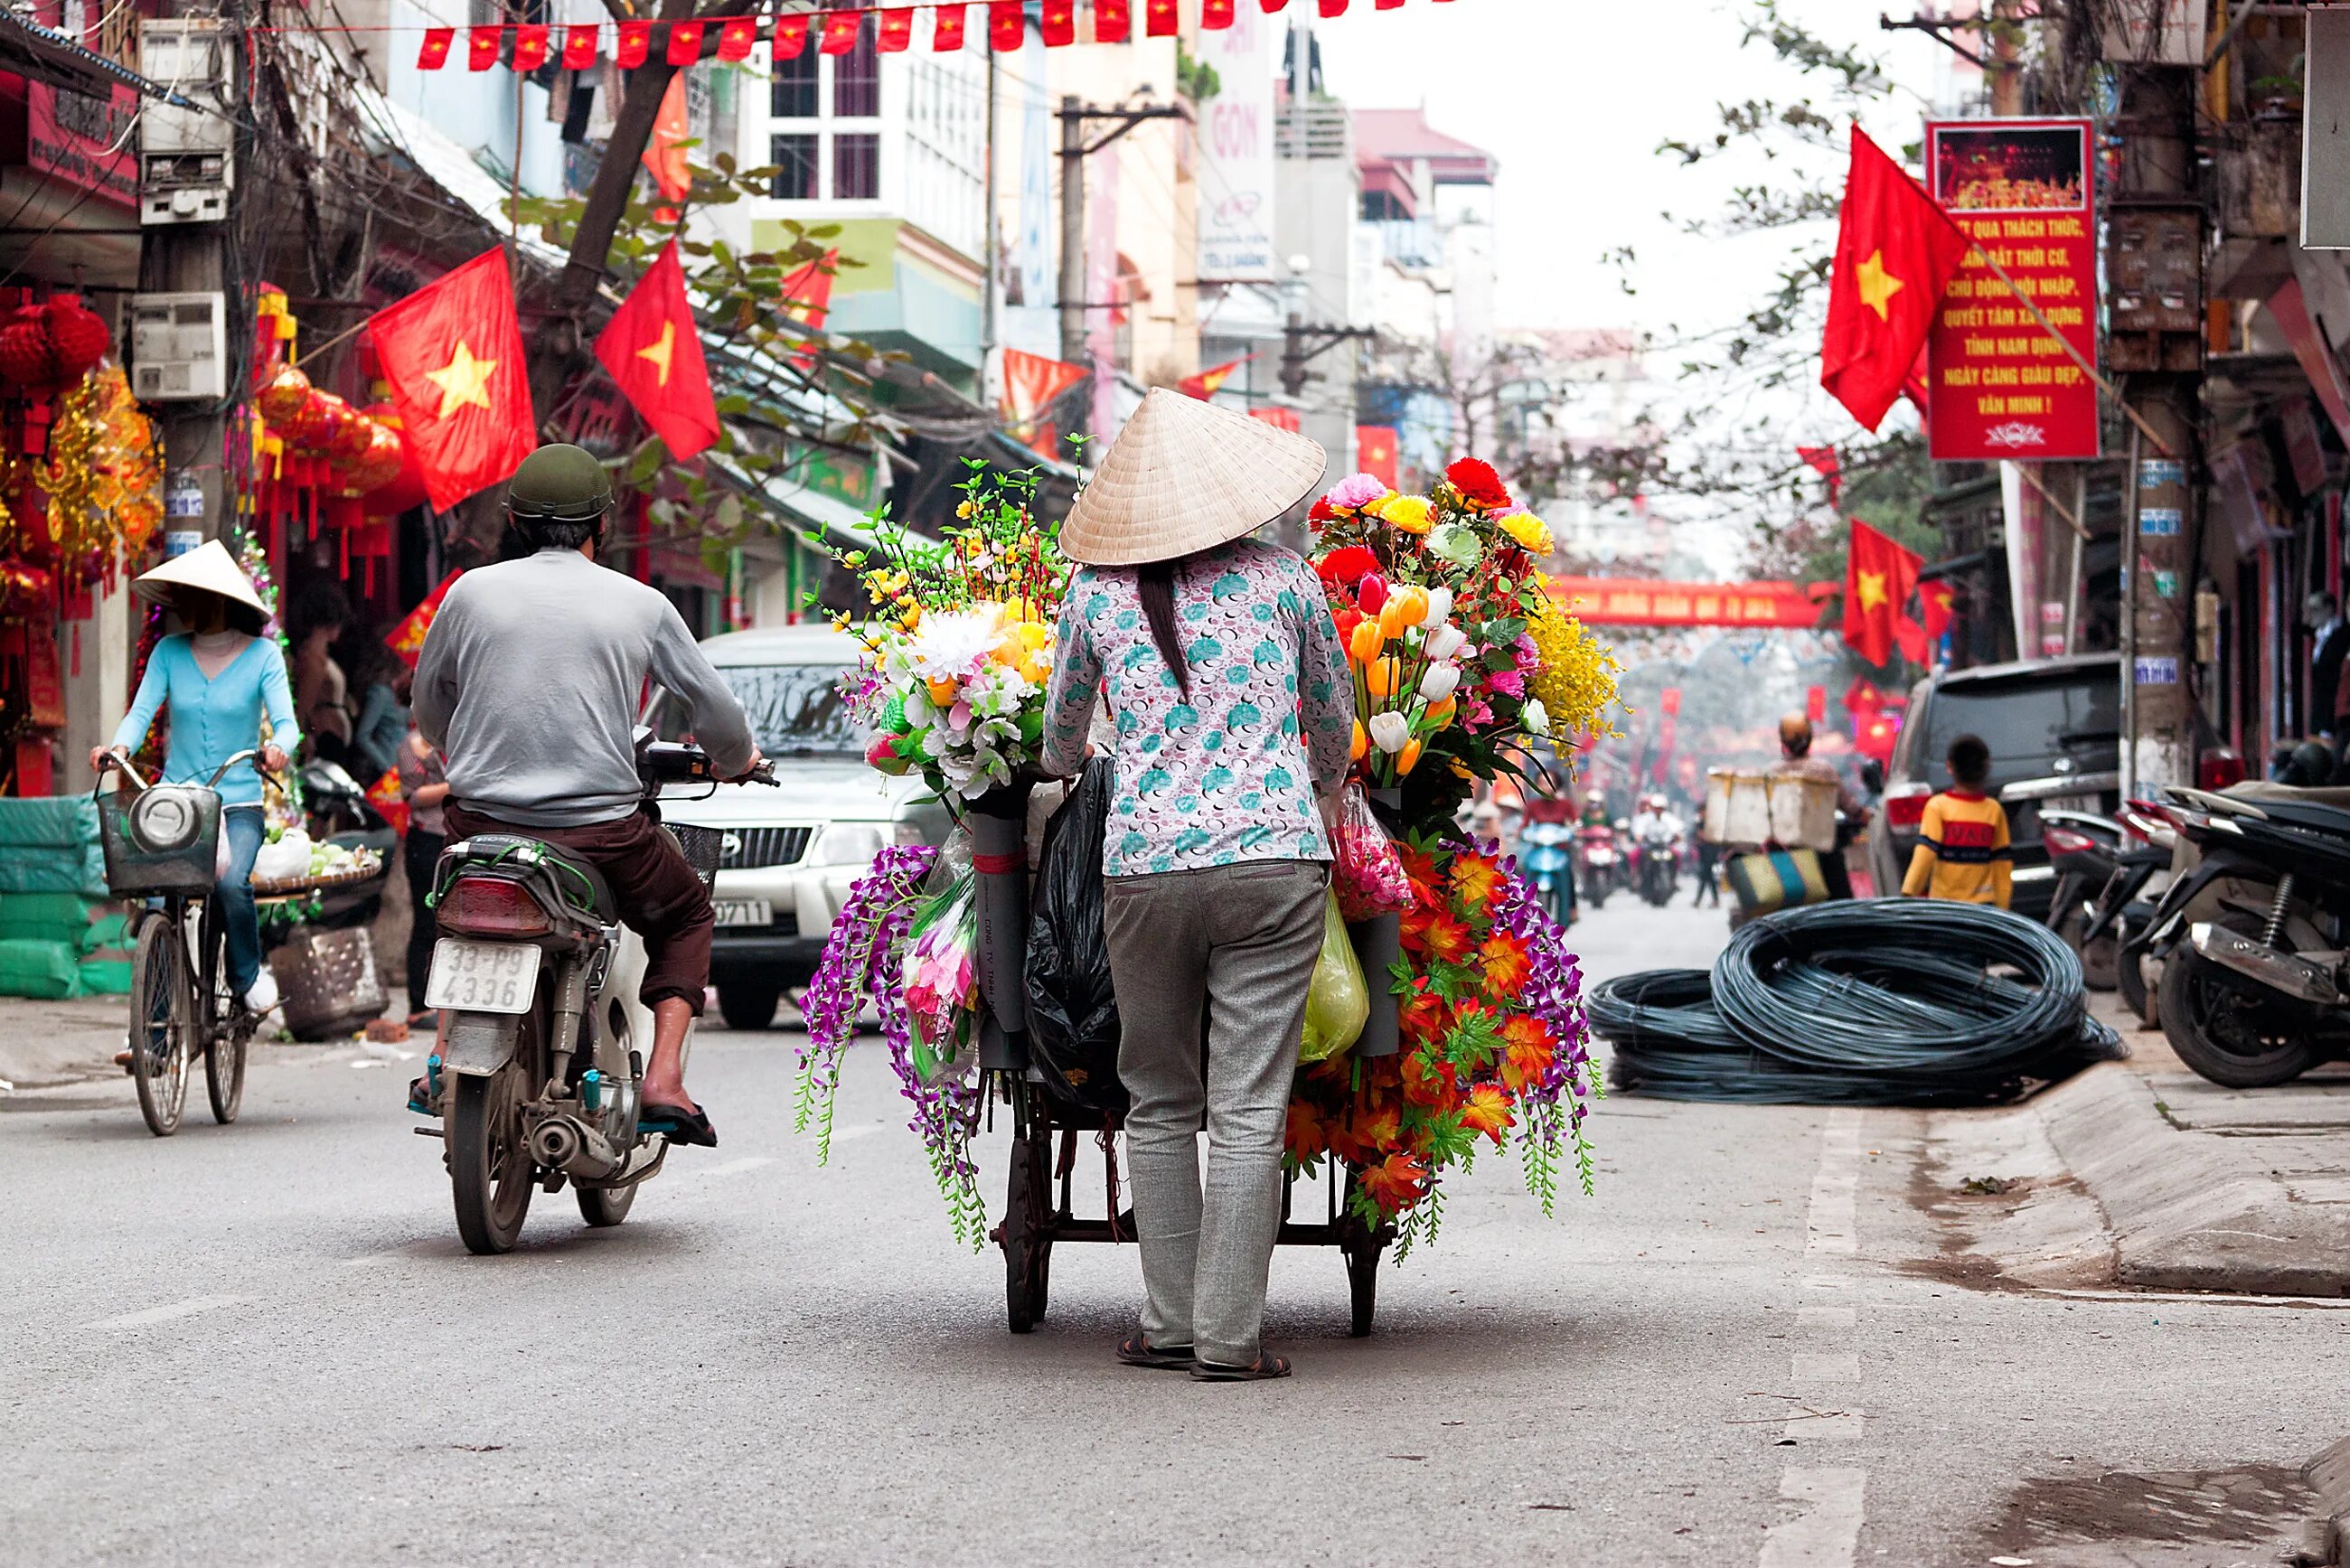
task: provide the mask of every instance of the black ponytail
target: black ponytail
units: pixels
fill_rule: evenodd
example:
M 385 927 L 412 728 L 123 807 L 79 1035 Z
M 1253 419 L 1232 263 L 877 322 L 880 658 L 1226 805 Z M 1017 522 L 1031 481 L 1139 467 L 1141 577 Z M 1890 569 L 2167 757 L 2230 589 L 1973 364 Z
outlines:
M 1169 670 L 1174 674 L 1182 697 L 1188 702 L 1191 695 L 1188 665 L 1184 657 L 1175 620 L 1174 581 L 1178 562 L 1163 561 L 1143 565 L 1137 569 L 1138 596 L 1155 644 Z

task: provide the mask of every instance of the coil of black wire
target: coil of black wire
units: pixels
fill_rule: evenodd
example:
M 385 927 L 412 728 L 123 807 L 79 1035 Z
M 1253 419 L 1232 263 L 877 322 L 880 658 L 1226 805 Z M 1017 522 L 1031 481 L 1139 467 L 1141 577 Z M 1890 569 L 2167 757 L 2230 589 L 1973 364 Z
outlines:
M 1588 1005 L 1594 1029 L 1616 1046 L 1616 1080 L 1623 1087 L 1665 1097 L 1752 1102 L 1937 1105 L 1982 1103 L 2012 1097 L 2031 1080 L 2061 1077 L 2088 1061 L 2118 1054 L 2119 1039 L 2088 1016 L 2078 960 L 2051 930 L 1987 906 L 1905 899 L 1834 901 L 1759 918 L 1737 931 L 1711 971 L 1658 971 L 1617 978 L 1595 988 Z

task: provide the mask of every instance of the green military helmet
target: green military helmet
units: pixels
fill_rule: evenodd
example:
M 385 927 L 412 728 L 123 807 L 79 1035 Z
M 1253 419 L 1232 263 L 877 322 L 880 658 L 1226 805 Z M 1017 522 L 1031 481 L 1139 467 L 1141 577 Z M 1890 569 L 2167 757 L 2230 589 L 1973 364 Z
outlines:
M 524 460 L 510 483 L 506 509 L 517 521 L 592 522 L 603 516 L 612 503 L 612 487 L 608 472 L 601 462 L 583 448 L 566 442 L 542 446 Z

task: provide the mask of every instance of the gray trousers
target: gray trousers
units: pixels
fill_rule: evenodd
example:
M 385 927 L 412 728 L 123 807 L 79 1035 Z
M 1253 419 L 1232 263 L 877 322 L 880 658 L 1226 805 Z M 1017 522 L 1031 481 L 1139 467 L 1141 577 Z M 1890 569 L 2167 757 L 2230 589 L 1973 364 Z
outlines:
M 1270 1259 L 1279 1223 L 1285 1116 L 1299 1052 L 1304 1007 L 1322 942 L 1327 867 L 1319 862 L 1284 860 L 1107 879 L 1106 929 L 1122 1031 L 1118 1072 L 1133 1103 L 1124 1121 L 1147 1299 L 1140 1327 L 1151 1345 L 1195 1346 L 1200 1358 L 1223 1365 L 1248 1365 L 1257 1359 Z M 1203 1199 L 1197 1138 L 1204 1110 L 1210 1149 Z M 1204 1084 L 1201 1050 L 1203 1009 L 1207 1026 Z

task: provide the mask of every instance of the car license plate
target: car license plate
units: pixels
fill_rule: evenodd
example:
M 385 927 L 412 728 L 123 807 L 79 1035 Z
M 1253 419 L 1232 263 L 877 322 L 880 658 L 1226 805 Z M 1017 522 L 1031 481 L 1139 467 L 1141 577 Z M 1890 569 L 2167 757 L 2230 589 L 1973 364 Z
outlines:
M 500 1013 L 522 1013 L 531 1009 L 542 955 L 536 946 L 441 938 L 436 941 L 424 1000 L 428 1008 Z
M 762 926 L 773 923 L 772 903 L 765 899 L 721 899 L 712 901 L 718 926 Z

